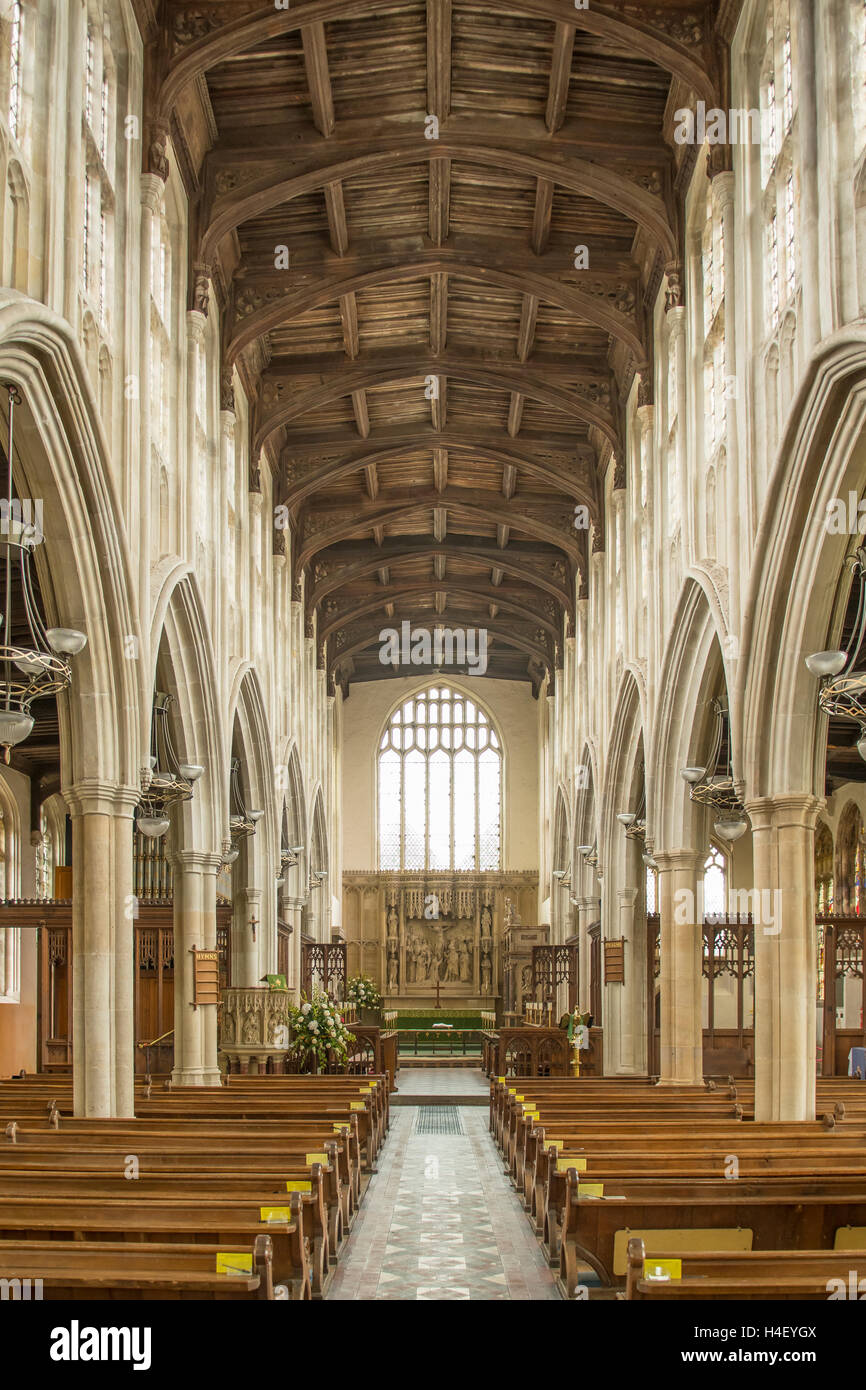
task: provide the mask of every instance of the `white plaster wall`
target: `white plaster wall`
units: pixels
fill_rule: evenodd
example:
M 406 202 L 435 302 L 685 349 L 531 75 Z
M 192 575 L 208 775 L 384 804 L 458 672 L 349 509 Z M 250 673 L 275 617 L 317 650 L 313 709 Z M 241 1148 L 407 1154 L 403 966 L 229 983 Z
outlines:
M 448 684 L 466 693 L 490 712 L 502 736 L 504 753 L 503 820 L 503 869 L 538 868 L 538 783 L 537 706 L 528 683 L 472 677 L 449 682 L 443 677 L 440 684 Z M 342 709 L 343 740 L 342 745 L 342 862 L 346 870 L 369 870 L 377 868 L 376 757 L 381 731 L 394 705 L 431 683 L 429 679 L 401 679 L 354 684 Z

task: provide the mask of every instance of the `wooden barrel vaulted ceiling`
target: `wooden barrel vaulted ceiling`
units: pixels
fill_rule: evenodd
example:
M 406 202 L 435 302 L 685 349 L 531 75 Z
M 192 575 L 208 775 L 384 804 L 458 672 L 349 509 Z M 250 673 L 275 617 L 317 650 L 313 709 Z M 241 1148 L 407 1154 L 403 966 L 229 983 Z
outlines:
M 316 0 L 279 6 L 223 0 L 209 4 L 166 4 L 151 19 L 147 64 L 146 168 L 165 175 L 169 139 L 192 204 L 189 308 L 206 306 L 209 282 L 222 309 L 224 393 L 235 367 L 252 401 L 250 487 L 272 469 L 275 500 L 289 507 L 294 592 L 318 641 L 319 660 L 338 684 L 393 675 L 379 660 L 380 629 L 401 624 L 485 628 L 490 636 L 489 676 L 532 681 L 535 691 L 561 661 L 562 639 L 573 630 L 574 592 L 585 592 L 590 551 L 604 545 L 603 479 L 613 459 L 623 485 L 623 406 L 637 373 L 644 403 L 651 403 L 650 316 L 663 280 L 670 305 L 682 299 L 683 199 L 696 151 L 674 142 L 675 110 L 697 101 L 725 105 L 728 47 L 741 1 L 572 4 L 571 0 L 500 2 Z M 591 528 L 574 525 L 584 506 Z

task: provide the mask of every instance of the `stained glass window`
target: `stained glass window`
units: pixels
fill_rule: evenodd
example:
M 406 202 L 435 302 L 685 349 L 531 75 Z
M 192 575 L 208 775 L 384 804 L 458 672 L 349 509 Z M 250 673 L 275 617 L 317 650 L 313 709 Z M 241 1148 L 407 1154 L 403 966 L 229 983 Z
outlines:
M 378 762 L 379 865 L 381 869 L 484 870 L 501 867 L 501 802 L 502 756 L 500 740 L 485 713 L 470 699 L 444 686 L 435 686 L 404 702 L 393 714 L 380 740 Z

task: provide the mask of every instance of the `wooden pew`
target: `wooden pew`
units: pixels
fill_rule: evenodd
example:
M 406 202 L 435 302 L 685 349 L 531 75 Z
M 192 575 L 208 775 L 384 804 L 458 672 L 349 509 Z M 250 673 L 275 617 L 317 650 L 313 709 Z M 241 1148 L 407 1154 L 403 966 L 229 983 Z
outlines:
M 302 1301 L 312 1298 L 311 1275 L 304 1238 L 302 1208 L 299 1193 L 289 1194 L 290 1219 L 282 1223 L 270 1223 L 263 1233 L 258 1205 L 246 1200 L 193 1204 L 188 1192 L 173 1199 L 126 1200 L 111 1204 L 92 1196 L 63 1202 L 53 1196 L 33 1197 L 0 1196 L 0 1239 L 16 1244 L 21 1240 L 45 1240 L 50 1235 L 60 1242 L 115 1241 L 219 1245 L 252 1248 L 258 1235 L 267 1234 L 273 1243 L 273 1282 L 287 1286 L 289 1300 Z
M 628 1243 L 628 1264 L 625 1296 L 629 1300 L 792 1300 L 827 1301 L 834 1292 L 837 1298 L 861 1297 L 866 1291 L 866 1251 L 815 1251 L 809 1250 L 685 1252 L 656 1251 L 648 1257 L 646 1243 L 642 1238 L 632 1237 Z M 681 1263 L 681 1277 L 664 1280 L 648 1277 L 661 1260 L 675 1260 Z
M 80 1137 L 70 1142 L 64 1135 L 38 1136 L 34 1143 L 0 1149 L 0 1179 L 3 1191 L 18 1191 L 9 1174 L 30 1173 L 32 1181 L 55 1194 L 73 1175 L 79 1175 L 95 1192 L 94 1183 L 102 1184 L 100 1191 L 107 1201 L 106 1183 L 117 1183 L 118 1200 L 143 1197 L 149 1182 L 185 1184 L 193 1204 L 225 1195 L 257 1194 L 259 1206 L 286 1206 L 288 1183 L 309 1185 L 310 1191 L 298 1193 L 305 1215 L 305 1230 L 309 1241 L 314 1293 L 323 1294 L 328 1272 L 349 1229 L 345 1203 L 346 1191 L 340 1184 L 333 1138 L 327 1142 L 329 1162 L 307 1164 L 305 1153 L 289 1156 L 281 1149 L 260 1148 L 254 1140 L 223 1140 L 211 1150 L 181 1142 L 173 1136 L 135 1135 L 132 1141 L 116 1147 L 116 1136 L 93 1146 Z M 125 1178 L 131 1156 L 137 1161 L 139 1177 L 132 1180 Z
M 572 1168 L 567 1175 L 562 1237 L 560 1245 L 560 1276 L 567 1297 L 573 1297 L 578 1283 L 580 1264 L 590 1265 L 604 1285 L 612 1286 L 625 1275 L 625 1250 L 621 1275 L 617 1274 L 615 1258 L 616 1234 L 652 1230 L 729 1230 L 751 1231 L 753 1248 L 831 1250 L 840 1227 L 866 1227 L 866 1190 L 860 1195 L 748 1192 L 743 1184 L 708 1184 L 696 1192 L 687 1187 L 676 1192 L 657 1183 L 620 1183 L 616 1194 L 608 1193 L 599 1198 L 578 1196 L 578 1173 Z M 677 1242 L 672 1238 L 668 1243 L 674 1249 Z
M 251 1249 L 241 1250 L 240 1245 L 160 1243 L 134 1245 L 116 1241 L 77 1242 L 49 1240 L 26 1240 L 0 1241 L 0 1280 L 8 1280 L 13 1298 L 22 1291 L 22 1281 L 30 1280 L 30 1295 L 39 1280 L 39 1298 L 46 1301 L 79 1301 L 108 1298 L 122 1301 L 274 1299 L 273 1246 L 269 1235 L 259 1234 Z M 239 1254 L 250 1255 L 251 1273 L 216 1273 L 217 1257 L 221 1256 L 227 1264 Z

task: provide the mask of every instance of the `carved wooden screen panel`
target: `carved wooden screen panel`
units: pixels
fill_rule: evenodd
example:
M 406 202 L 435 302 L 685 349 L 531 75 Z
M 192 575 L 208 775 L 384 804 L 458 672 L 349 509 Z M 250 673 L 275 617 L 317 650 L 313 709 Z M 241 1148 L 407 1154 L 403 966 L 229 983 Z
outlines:
M 866 944 L 866 923 L 862 917 L 833 914 L 821 918 L 818 924 L 823 930 L 824 980 L 824 1022 L 821 1066 L 823 1075 L 847 1075 L 851 1048 L 866 1047 L 866 998 L 864 994 L 864 948 Z
M 704 921 L 702 935 L 702 965 L 704 1000 L 706 1009 L 705 1046 L 730 1045 L 735 1037 L 736 1047 L 743 1047 L 747 1035 L 752 1036 L 754 1009 L 754 928 L 750 917 L 709 918 Z
M 303 943 L 302 948 L 302 989 L 308 998 L 312 996 L 314 989 L 325 989 L 326 968 L 325 947 L 318 943 Z
M 552 997 L 554 992 L 554 947 L 549 945 L 532 946 L 532 994 L 536 1001 L 543 1002 Z
M 532 1075 L 532 1052 L 528 1044 L 521 1042 L 511 1042 L 505 1047 L 502 1060 L 504 1076 L 520 1076 L 524 1077 Z
M 345 943 L 335 943 L 325 947 L 325 988 L 328 994 L 335 1000 L 341 1000 L 345 999 L 347 976 L 347 947 Z

